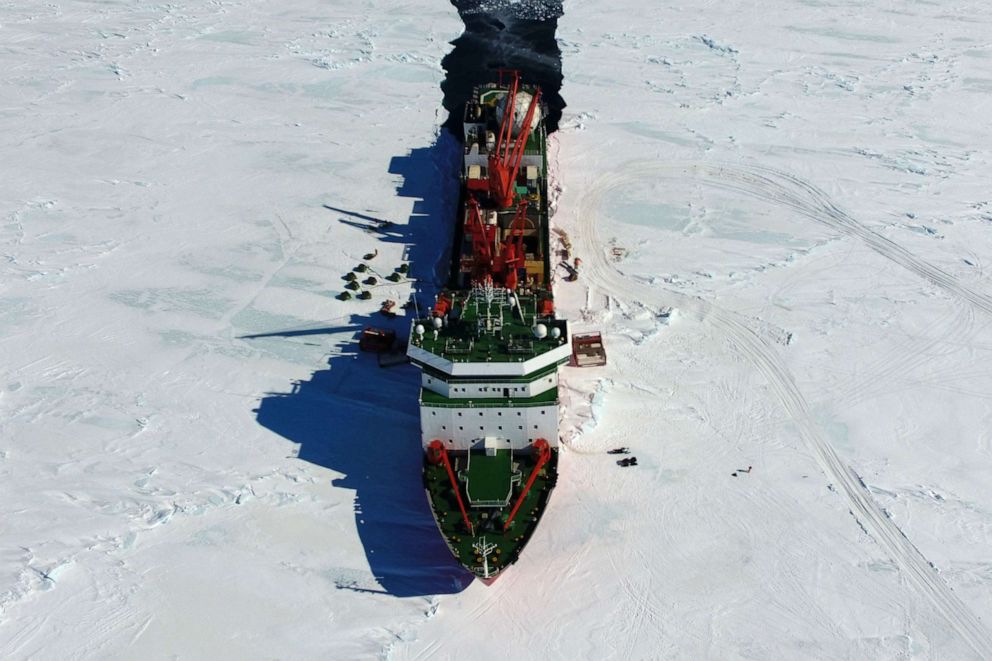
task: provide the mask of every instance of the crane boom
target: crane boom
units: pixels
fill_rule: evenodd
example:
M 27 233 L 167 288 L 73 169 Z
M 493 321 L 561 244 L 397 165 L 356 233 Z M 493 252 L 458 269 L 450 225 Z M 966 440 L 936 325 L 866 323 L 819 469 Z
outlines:
M 522 124 L 521 129 L 515 140 L 511 142 L 516 110 L 516 100 L 519 87 L 519 74 L 513 70 L 513 79 L 509 91 L 496 145 L 489 159 L 490 193 L 499 207 L 505 209 L 512 206 L 514 200 L 513 189 L 522 160 L 525 147 L 530 135 L 535 114 L 539 106 L 541 93 L 539 88 L 532 97 Z

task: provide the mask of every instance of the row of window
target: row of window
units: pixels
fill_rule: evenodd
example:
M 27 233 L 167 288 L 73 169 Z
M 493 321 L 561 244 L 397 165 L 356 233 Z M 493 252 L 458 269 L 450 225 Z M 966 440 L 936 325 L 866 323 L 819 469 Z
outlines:
M 525 386 L 513 387 L 495 386 L 493 387 L 484 386 L 475 388 L 477 392 L 490 392 L 499 393 L 505 390 L 513 392 L 527 392 L 527 388 Z M 468 388 L 464 387 L 451 387 L 450 392 L 468 392 Z M 427 380 L 428 385 L 434 384 L 432 378 L 428 377 Z M 552 383 L 554 378 L 548 377 L 546 382 Z
M 458 426 L 459 431 L 464 431 L 464 426 Z M 479 431 L 484 431 L 484 426 L 479 426 Z M 524 427 L 522 426 L 518 426 L 518 430 L 523 430 Z M 534 430 L 538 429 L 538 425 L 533 425 Z M 442 424 L 442 430 L 446 430 L 446 426 Z M 503 426 L 498 426 L 498 430 L 503 430 Z
M 453 444 L 454 443 L 454 439 L 449 438 L 447 441 L 449 444 Z M 529 437 L 528 442 L 532 443 L 537 439 L 533 438 L 530 438 Z
M 545 415 L 547 413 L 547 409 L 541 409 L 540 411 L 541 415 Z M 457 414 L 460 418 L 463 414 L 463 412 L 459 411 L 458 410 Z M 516 413 L 518 417 L 522 416 L 522 412 L 518 411 Z M 437 411 L 430 411 L 433 416 L 437 415 Z M 484 415 L 484 411 L 479 411 L 479 415 L 480 417 Z M 497 416 L 502 416 L 502 411 L 497 411 Z
M 499 393 L 505 390 L 512 392 L 525 392 L 528 390 L 524 387 L 515 387 L 505 388 L 495 387 L 491 388 L 485 387 L 479 387 L 472 392 L 489 392 L 490 390 L 495 393 Z M 449 390 L 452 392 L 469 392 L 469 389 L 465 387 L 453 387 Z

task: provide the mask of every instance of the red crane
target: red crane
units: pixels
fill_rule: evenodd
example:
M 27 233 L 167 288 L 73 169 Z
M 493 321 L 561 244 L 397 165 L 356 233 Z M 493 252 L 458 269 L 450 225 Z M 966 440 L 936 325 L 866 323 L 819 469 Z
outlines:
M 493 151 L 490 155 L 488 169 L 489 174 L 490 192 L 499 207 L 504 209 L 512 206 L 514 187 L 526 144 L 530 135 L 534 116 L 539 104 L 541 93 L 539 88 L 534 92 L 519 133 L 514 141 L 512 135 L 516 109 L 516 99 L 519 88 L 519 74 L 512 70 L 512 79 L 497 142 Z
M 534 483 L 544 465 L 551 459 L 551 450 L 547 440 L 540 438 L 533 443 L 532 450 L 537 456 L 535 465 L 528 480 L 504 524 L 504 530 L 508 529 Z
M 488 225 L 483 222 L 481 209 L 477 201 L 470 197 L 467 201 L 468 213 L 465 222 L 465 232 L 471 236 L 472 248 L 469 270 L 473 281 L 481 282 L 490 277 L 494 283 L 513 289 L 517 284 L 517 269 L 524 264 L 525 254 L 523 241 L 526 228 L 526 214 L 529 204 L 526 200 L 521 201 L 502 244 L 497 243 L 497 225 Z
M 472 246 L 470 268 L 472 280 L 482 280 L 492 273 L 493 268 L 494 250 L 496 241 L 497 225 L 488 225 L 484 223 L 479 203 L 474 197 L 469 197 L 467 201 L 468 212 L 464 227 L 464 232 L 471 236 Z
M 443 463 L 444 465 L 457 501 L 465 525 L 468 532 L 474 536 L 474 528 L 471 521 L 468 516 L 461 494 L 460 485 L 454 474 L 446 449 L 441 440 L 433 439 L 428 447 L 428 460 L 434 464 L 438 464 Z
M 523 238 L 526 227 L 526 213 L 529 203 L 525 200 L 519 203 L 516 213 L 505 238 L 500 257 L 501 262 L 495 270 L 501 275 L 504 286 L 510 289 L 516 289 L 519 267 L 524 265 L 525 257 Z

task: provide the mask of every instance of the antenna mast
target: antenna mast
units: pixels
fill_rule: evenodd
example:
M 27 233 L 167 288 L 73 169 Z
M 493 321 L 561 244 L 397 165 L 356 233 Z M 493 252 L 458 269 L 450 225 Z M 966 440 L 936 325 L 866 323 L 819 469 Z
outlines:
M 488 557 L 498 546 L 494 543 L 487 543 L 485 537 L 481 537 L 479 541 L 473 544 L 473 548 L 483 559 L 484 578 L 489 579 L 489 574 Z

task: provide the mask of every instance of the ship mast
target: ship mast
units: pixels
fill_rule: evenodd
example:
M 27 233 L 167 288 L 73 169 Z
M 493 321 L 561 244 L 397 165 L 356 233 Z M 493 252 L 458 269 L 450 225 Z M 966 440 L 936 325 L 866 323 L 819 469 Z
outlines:
M 478 542 L 473 543 L 473 548 L 483 559 L 484 578 L 490 578 L 489 574 L 488 557 L 498 546 L 494 543 L 487 543 L 485 537 L 481 537 Z

